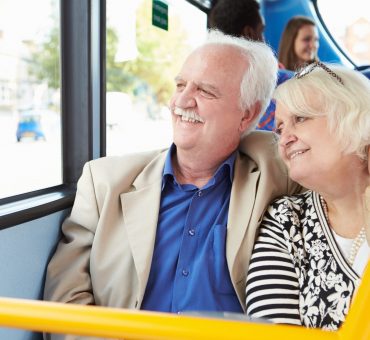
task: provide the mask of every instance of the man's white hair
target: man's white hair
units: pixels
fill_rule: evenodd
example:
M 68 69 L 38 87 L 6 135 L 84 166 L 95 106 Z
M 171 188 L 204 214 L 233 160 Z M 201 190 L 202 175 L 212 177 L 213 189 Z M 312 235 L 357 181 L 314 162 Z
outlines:
M 246 58 L 248 65 L 242 79 L 240 86 L 240 106 L 244 111 L 259 101 L 260 105 L 260 113 L 249 127 L 248 131 L 252 130 L 257 124 L 260 117 L 265 111 L 270 102 L 270 99 L 276 86 L 278 70 L 278 62 L 273 51 L 266 43 L 249 40 L 244 38 L 227 35 L 217 30 L 209 30 L 207 38 L 204 44 L 200 47 L 212 44 L 233 46 L 241 51 Z

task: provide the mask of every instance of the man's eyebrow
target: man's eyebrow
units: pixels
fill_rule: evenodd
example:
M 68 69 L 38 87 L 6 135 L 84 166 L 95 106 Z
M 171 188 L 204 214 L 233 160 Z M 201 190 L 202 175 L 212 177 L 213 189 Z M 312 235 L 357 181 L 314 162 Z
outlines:
M 174 79 L 176 82 L 183 81 L 185 80 L 180 76 L 179 75 L 174 78 Z
M 215 86 L 209 83 L 205 82 L 198 82 L 200 83 L 195 83 L 197 87 L 201 87 L 200 88 L 205 90 L 210 91 L 216 95 L 220 95 L 221 93 L 218 87 Z M 186 82 L 185 78 L 184 80 L 180 75 L 174 78 L 175 82 Z
M 203 89 L 212 91 L 215 94 L 220 95 L 220 91 L 219 88 L 209 83 L 204 82 L 200 82 L 200 83 L 196 85 L 200 87 Z

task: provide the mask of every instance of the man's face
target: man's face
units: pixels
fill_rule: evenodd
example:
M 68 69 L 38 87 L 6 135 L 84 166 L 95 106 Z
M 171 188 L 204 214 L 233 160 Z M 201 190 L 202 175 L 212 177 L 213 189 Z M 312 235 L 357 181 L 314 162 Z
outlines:
M 179 150 L 190 150 L 196 153 L 209 154 L 214 153 L 226 156 L 235 150 L 239 143 L 241 135 L 249 125 L 246 112 L 240 107 L 240 86 L 243 75 L 248 65 L 246 58 L 235 47 L 215 45 L 209 45 L 196 50 L 188 57 L 176 79 L 176 90 L 170 103 L 173 124 L 174 142 Z

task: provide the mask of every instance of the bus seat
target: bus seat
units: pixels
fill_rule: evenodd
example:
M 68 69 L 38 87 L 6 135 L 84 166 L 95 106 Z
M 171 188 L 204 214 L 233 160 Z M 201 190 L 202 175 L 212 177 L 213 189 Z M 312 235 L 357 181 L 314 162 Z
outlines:
M 2 280 L 0 280 L 0 296 L 38 300 L 42 300 L 43 294 L 45 275 L 47 265 L 54 251 L 60 236 L 60 230 L 61 224 L 70 209 L 66 209 L 26 223 L 21 224 L 0 230 L 0 273 Z M 0 339 L 25 340 L 37 340 L 42 339 L 42 334 L 23 330 L 0 328 Z
M 366 66 L 368 67 L 360 69 L 358 70 L 368 78 L 370 79 L 370 66 Z
M 257 125 L 256 129 L 259 130 L 267 130 L 272 131 L 274 127 L 275 121 L 275 104 L 272 100 L 266 110 L 266 111 L 261 117 Z M 289 70 L 283 69 L 279 69 L 278 72 L 277 86 L 281 84 L 285 81 L 291 78 L 294 74 L 294 72 Z

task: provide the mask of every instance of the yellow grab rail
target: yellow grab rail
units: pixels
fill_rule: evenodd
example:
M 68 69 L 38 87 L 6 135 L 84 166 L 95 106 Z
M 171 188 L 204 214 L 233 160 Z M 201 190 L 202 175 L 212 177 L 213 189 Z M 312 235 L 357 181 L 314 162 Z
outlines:
M 71 334 L 109 338 L 140 339 L 166 339 L 170 340 L 183 339 L 231 339 L 277 339 L 294 339 L 305 340 L 324 335 L 328 340 L 336 338 L 334 333 L 311 329 L 295 326 L 264 324 L 214 319 L 162 313 L 126 310 L 106 307 L 73 305 L 40 301 L 0 298 L 0 324 L 4 326 L 45 332 Z
M 370 340 L 370 261 L 369 261 L 366 268 L 360 285 L 358 291 L 355 296 L 346 319 L 344 323 L 339 332 L 340 339 Z
M 312 339 L 328 340 L 332 339 L 345 340 L 353 339 L 360 340 L 370 339 L 370 265 L 368 265 L 362 281 L 347 318 L 342 328 L 335 332 L 306 328 L 297 326 L 266 324 L 199 317 L 142 311 L 137 311 L 95 306 L 85 306 L 42 301 L 7 298 L 0 298 L 0 325 L 5 327 L 18 328 L 41 332 L 73 334 L 108 338 L 141 339 L 161 339 L 166 340 L 199 339 L 232 339 L 258 339 L 262 340 L 267 339 L 301 340 Z

